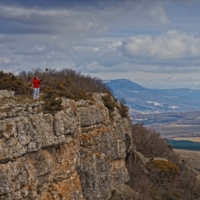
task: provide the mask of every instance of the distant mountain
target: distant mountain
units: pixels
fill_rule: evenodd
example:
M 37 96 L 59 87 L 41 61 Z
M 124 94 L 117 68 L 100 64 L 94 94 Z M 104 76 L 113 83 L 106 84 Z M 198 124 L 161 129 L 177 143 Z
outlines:
M 200 90 L 196 90 L 184 88 L 176 89 L 150 89 L 143 87 L 138 84 L 126 79 L 118 79 L 114 80 L 110 80 L 105 82 L 110 86 L 113 91 L 114 95 L 119 99 L 123 98 L 132 111 L 130 112 L 149 113 L 173 112 L 183 112 L 200 110 Z

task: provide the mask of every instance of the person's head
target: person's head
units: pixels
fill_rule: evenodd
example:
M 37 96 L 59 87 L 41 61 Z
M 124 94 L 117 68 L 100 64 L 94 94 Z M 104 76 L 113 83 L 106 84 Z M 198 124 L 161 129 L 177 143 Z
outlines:
M 38 76 L 34 76 L 34 79 L 38 79 Z

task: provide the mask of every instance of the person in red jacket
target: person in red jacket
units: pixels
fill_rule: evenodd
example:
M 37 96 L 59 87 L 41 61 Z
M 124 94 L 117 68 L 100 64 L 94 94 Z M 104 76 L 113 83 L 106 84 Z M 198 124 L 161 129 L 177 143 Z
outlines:
M 40 81 L 38 77 L 39 76 L 35 76 L 33 79 L 33 83 L 34 93 L 34 97 L 33 95 L 34 100 L 39 98 L 40 88 L 41 79 Z

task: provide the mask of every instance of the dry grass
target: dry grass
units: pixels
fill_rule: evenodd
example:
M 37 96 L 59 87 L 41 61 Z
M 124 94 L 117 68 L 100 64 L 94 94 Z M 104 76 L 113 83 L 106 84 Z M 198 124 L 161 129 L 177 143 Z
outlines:
M 196 151 L 182 150 L 174 150 L 179 156 L 181 160 L 187 164 L 189 166 L 199 171 L 200 171 L 200 152 Z

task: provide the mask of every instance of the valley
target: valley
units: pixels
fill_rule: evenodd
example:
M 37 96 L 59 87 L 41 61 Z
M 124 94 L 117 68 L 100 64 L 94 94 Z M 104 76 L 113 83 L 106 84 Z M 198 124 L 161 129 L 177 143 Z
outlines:
M 200 137 L 200 111 L 191 112 L 163 113 L 147 114 L 143 114 L 133 113 L 130 111 L 131 118 L 133 124 L 137 123 L 141 123 L 148 127 L 152 128 L 159 132 L 160 133 L 162 137 L 169 138 L 184 137 Z
M 188 89 L 189 88 L 166 89 L 152 89 L 143 87 L 129 80 L 125 79 L 119 79 L 115 80 L 110 80 L 106 82 L 112 90 L 114 95 L 119 100 L 125 100 L 126 104 L 129 108 L 130 116 L 133 124 L 139 123 L 160 133 L 161 137 L 167 139 L 169 144 L 175 149 L 182 149 L 189 150 L 200 151 L 200 90 Z

